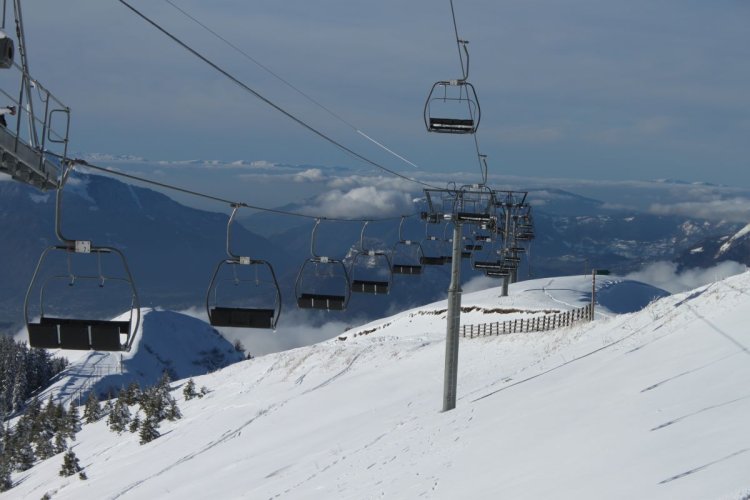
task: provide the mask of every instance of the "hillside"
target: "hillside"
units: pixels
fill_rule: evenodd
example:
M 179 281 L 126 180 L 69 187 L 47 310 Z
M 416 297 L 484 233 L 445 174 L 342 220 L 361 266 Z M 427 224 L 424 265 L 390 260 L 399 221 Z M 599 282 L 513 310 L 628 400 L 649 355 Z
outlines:
M 38 398 L 43 401 L 51 396 L 56 401 L 82 403 L 92 389 L 102 400 L 109 394 L 116 395 L 119 390 L 132 382 L 137 382 L 142 388 L 154 385 L 166 370 L 172 379 L 183 379 L 208 373 L 242 360 L 244 356 L 212 327 L 201 320 L 171 311 L 144 309 L 142 323 L 131 351 L 124 353 L 88 351 L 76 351 L 59 349 L 51 351 L 54 355 L 68 359 L 71 363 Z
M 750 443 L 747 430 L 750 333 L 746 327 L 750 309 L 749 272 L 687 293 L 662 298 L 640 311 L 617 315 L 612 309 L 633 310 L 660 291 L 615 278 L 600 284 L 609 291 L 610 308 L 600 308 L 596 321 L 556 331 L 461 339 L 458 408 L 441 414 L 445 302 L 439 302 L 366 325 L 319 344 L 241 362 L 195 380 L 212 391 L 204 398 L 183 402 L 180 381 L 173 384 L 184 418 L 163 425 L 161 438 L 140 447 L 137 435 L 109 433 L 103 421 L 85 426 L 72 446 L 90 479 L 59 478 L 60 455 L 13 476 L 16 486 L 0 498 L 38 498 L 47 493 L 53 498 L 386 498 L 746 498 L 749 493 Z M 526 317 L 540 311 L 565 310 L 587 303 L 591 281 L 580 276 L 529 281 L 514 285 L 509 298 L 500 298 L 496 288 L 464 295 L 464 324 Z

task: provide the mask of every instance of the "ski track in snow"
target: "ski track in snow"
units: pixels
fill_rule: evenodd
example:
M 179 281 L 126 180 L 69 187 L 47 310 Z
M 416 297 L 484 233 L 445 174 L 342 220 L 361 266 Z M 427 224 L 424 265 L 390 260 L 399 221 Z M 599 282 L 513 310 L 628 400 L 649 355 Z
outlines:
M 750 350 L 732 336 L 723 330 L 718 327 L 702 315 L 693 307 L 689 303 L 685 305 L 695 316 L 703 322 L 710 327 L 710 329 L 719 334 L 725 338 L 729 341 L 750 356 Z
M 226 432 L 218 439 L 209 443 L 198 450 L 194 452 L 187 454 L 168 466 L 144 478 L 129 485 L 114 496 L 110 497 L 112 500 L 119 498 L 148 481 L 158 477 L 165 473 L 226 442 L 238 436 L 241 432 L 244 429 L 260 418 L 265 416 L 286 404 L 291 398 L 278 403 L 273 404 L 259 411 L 251 418 L 235 429 Z
M 709 406 L 686 415 L 674 419 L 664 423 L 649 430 L 651 431 L 656 431 L 680 422 L 686 419 L 699 414 L 719 408 L 721 408 L 735 403 L 750 398 L 750 395 L 738 398 L 722 403 L 714 405 Z
M 365 353 L 373 348 L 372 344 L 371 346 L 368 346 L 356 354 L 342 370 L 323 382 L 318 385 L 303 392 L 302 394 L 305 395 L 328 385 L 349 371 L 356 361 Z
M 240 435 L 244 429 L 262 417 L 264 417 L 281 408 L 294 399 L 308 394 L 328 385 L 348 372 L 357 360 L 366 352 L 372 349 L 372 346 L 368 346 L 361 350 L 349 360 L 348 364 L 340 371 L 316 386 L 282 401 L 271 405 L 257 412 L 253 417 L 234 429 L 227 431 L 218 439 L 209 443 L 198 450 L 194 452 L 187 454 L 165 468 L 129 485 L 112 498 L 112 500 L 119 498 L 148 481 L 158 477 L 167 472 L 224 443 Z M 329 468 L 336 464 L 340 460 L 337 460 L 333 463 L 328 465 L 324 470 Z M 265 372 L 270 373 L 277 362 Z M 295 363 L 295 368 L 301 364 Z
M 715 360 L 690 370 L 684 371 L 683 372 L 668 378 L 660 381 L 645 388 L 640 391 L 642 392 L 647 392 L 655 389 L 667 383 L 675 380 L 681 377 L 692 374 L 725 360 L 740 353 L 736 352 L 721 357 Z
M 703 470 L 711 466 L 730 459 L 750 451 L 750 448 L 745 448 L 726 456 L 703 465 L 676 475 L 666 479 L 659 482 L 659 484 L 666 484 L 673 481 L 683 478 L 687 476 Z

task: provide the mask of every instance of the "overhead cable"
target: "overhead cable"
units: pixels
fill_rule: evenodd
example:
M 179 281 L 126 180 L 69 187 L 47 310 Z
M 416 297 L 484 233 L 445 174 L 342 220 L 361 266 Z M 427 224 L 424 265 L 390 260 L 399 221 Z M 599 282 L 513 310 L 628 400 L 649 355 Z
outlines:
M 394 220 L 398 220 L 401 216 L 378 218 L 341 218 L 321 216 L 264 207 L 234 200 L 231 200 L 162 182 L 96 165 L 82 159 L 66 160 L 75 165 L 80 165 L 84 167 L 148 184 L 202 198 L 223 203 L 232 206 L 238 206 L 265 212 L 288 216 L 343 222 L 376 222 Z M 404 216 L 409 218 L 418 214 L 414 213 Z M 52 155 L 62 159 L 62 155 Z
M 382 165 L 358 153 L 320 131 L 273 102 L 219 66 L 168 31 L 160 25 L 132 6 L 124 0 L 118 0 L 124 5 L 133 12 L 189 52 L 223 75 L 244 90 L 250 93 L 273 108 L 316 135 L 352 156 L 364 162 L 405 180 L 419 184 L 431 188 L 435 187 L 417 179 L 409 177 Z
M 360 135 L 385 151 L 413 167 L 419 169 L 418 165 L 397 153 L 369 135 L 356 126 L 278 74 L 261 62 L 236 45 L 176 4 L 171 0 L 164 0 L 170 5 L 189 19 L 207 31 L 237 52 L 312 103 L 339 121 L 346 125 Z
M 466 52 L 467 56 L 466 66 L 464 65 L 464 61 L 461 49 L 461 44 L 468 44 L 468 41 L 460 39 L 458 31 L 453 0 L 449 0 L 455 37 L 463 77 L 468 77 L 468 52 Z M 483 162 L 483 156 L 480 151 L 478 139 L 475 131 L 473 135 L 475 148 L 478 162 L 480 169 L 480 173 L 482 176 L 482 184 L 487 184 L 487 177 L 486 158 Z M 474 116 L 471 104 L 467 102 L 468 112 L 473 122 Z M 466 50 L 465 45 L 463 50 Z

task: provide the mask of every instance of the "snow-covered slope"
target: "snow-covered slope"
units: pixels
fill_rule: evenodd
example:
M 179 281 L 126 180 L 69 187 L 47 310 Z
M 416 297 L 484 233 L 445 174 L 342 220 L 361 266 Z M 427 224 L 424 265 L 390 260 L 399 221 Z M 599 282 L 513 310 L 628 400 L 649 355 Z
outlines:
M 136 434 L 113 435 L 103 421 L 84 426 L 73 447 L 89 479 L 57 477 L 62 459 L 59 455 L 13 477 L 16 486 L 1 498 L 38 498 L 48 492 L 53 498 L 403 498 L 742 498 L 750 492 L 750 436 L 746 420 L 750 412 L 750 330 L 750 274 L 746 273 L 688 293 L 664 298 L 638 312 L 619 315 L 604 310 L 595 321 L 561 330 L 461 340 L 458 408 L 441 414 L 445 324 L 444 302 L 407 312 L 346 332 L 328 342 L 245 361 L 195 380 L 212 390 L 205 398 L 182 402 L 181 382 L 173 384 L 184 418 L 162 424 L 162 437 L 141 447 Z M 581 277 L 522 282 L 511 288 L 511 297 L 500 298 L 496 289 L 464 295 L 464 323 L 502 320 L 542 310 L 563 310 L 585 304 L 590 281 Z M 631 288 L 630 295 L 646 288 L 613 279 Z

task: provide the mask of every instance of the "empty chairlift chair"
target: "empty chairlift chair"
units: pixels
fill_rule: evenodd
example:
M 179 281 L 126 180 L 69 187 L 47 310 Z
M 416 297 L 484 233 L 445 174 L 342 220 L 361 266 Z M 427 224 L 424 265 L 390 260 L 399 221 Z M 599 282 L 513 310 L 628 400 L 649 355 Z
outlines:
M 471 264 L 473 269 L 486 272 L 491 271 L 495 272 L 500 271 L 502 264 L 501 257 L 496 245 L 497 239 L 496 233 L 494 240 L 491 234 L 485 231 L 476 231 L 474 234 L 476 241 L 481 241 L 484 247 L 472 253 L 471 260 Z
M 456 134 L 474 134 L 478 128 L 481 116 L 481 112 L 477 95 L 474 86 L 468 82 L 469 56 L 466 41 L 457 40 L 463 49 L 466 59 L 465 67 L 462 58 L 463 78 L 455 80 L 444 80 L 434 83 L 427 98 L 424 109 L 424 121 L 428 132 Z
M 451 249 L 446 247 L 445 234 L 441 235 L 430 234 L 429 227 L 437 224 L 428 221 L 425 224 L 425 237 L 421 243 L 422 255 L 419 262 L 424 266 L 441 266 L 451 261 Z
M 234 254 L 231 248 L 231 230 L 239 205 L 233 205 L 233 210 L 227 225 L 226 257 L 217 264 L 211 279 L 207 293 L 206 306 L 211 326 L 224 327 L 275 329 L 281 313 L 281 293 L 273 267 L 268 261 Z
M 123 253 L 116 248 L 92 245 L 90 241 L 65 239 L 60 233 L 60 209 L 62 194 L 62 185 L 57 192 L 56 231 L 61 244 L 49 247 L 41 254 L 25 297 L 24 312 L 30 347 L 107 351 L 129 351 L 140 323 L 140 306 L 133 279 Z M 119 311 L 128 310 L 115 320 L 91 312 L 113 307 Z M 39 301 L 37 306 L 33 305 L 32 296 L 38 293 Z
M 473 85 L 463 80 L 451 80 L 449 81 L 439 81 L 434 83 L 426 102 L 424 110 L 424 121 L 429 132 L 456 134 L 474 134 L 478 127 L 480 119 L 480 111 L 478 99 Z
M 358 293 L 374 294 L 376 295 L 389 293 L 392 285 L 392 272 L 390 259 L 385 251 L 367 248 L 364 237 L 365 229 L 369 222 L 365 222 L 362 229 L 361 233 L 359 249 L 355 252 L 352 258 L 350 270 L 351 280 L 351 292 Z
M 342 260 L 316 254 L 316 232 L 321 221 L 317 219 L 313 228 L 311 239 L 311 257 L 306 260 L 299 270 L 295 284 L 295 293 L 298 307 L 306 309 L 337 310 L 346 310 L 351 292 L 351 287 L 348 272 Z
M 422 265 L 421 260 L 424 255 L 420 243 L 413 240 L 408 240 L 403 238 L 403 226 L 406 218 L 402 215 L 399 227 L 399 240 L 394 244 L 392 260 L 392 270 L 393 274 L 408 275 L 420 275 L 422 272 Z

